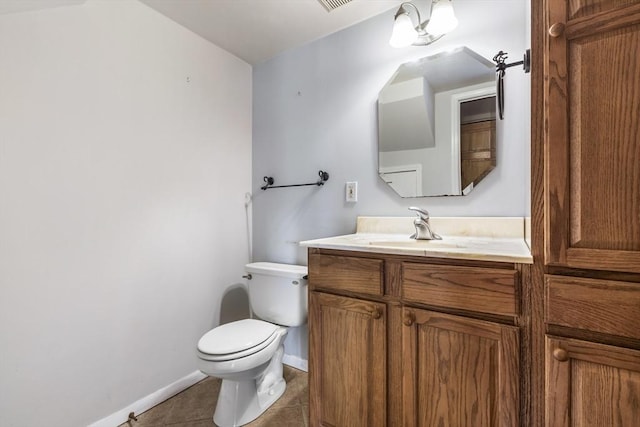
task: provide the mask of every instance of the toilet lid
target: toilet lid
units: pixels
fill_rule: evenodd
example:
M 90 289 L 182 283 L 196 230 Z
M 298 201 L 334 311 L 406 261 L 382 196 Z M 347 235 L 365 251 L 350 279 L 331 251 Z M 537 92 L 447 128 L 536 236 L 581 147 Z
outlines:
M 257 346 L 263 343 L 269 339 L 279 327 L 276 325 L 263 321 L 255 319 L 244 319 L 219 326 L 208 332 L 202 337 L 198 343 L 198 350 L 203 353 L 211 355 L 225 355 L 239 353 Z

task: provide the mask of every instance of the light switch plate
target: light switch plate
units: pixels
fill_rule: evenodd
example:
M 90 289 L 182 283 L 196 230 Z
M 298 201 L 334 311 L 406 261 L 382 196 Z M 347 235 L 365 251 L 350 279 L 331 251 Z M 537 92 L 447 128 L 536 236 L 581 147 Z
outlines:
M 346 202 L 357 202 L 357 182 L 347 182 L 346 185 Z

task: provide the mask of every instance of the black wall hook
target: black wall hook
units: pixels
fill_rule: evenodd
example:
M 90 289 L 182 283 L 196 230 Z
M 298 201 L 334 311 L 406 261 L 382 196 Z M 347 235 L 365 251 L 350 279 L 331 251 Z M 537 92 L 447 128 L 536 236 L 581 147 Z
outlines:
M 318 181 L 313 183 L 297 184 L 286 185 L 274 186 L 274 178 L 265 176 L 262 180 L 266 183 L 260 189 L 265 190 L 272 188 L 300 187 L 301 186 L 323 186 L 325 182 L 330 178 L 328 172 L 320 170 L 318 173 L 319 177 Z
M 506 69 L 518 65 L 523 65 L 523 69 L 525 73 L 530 73 L 530 49 L 526 49 L 523 60 L 507 64 L 506 60 L 508 56 L 507 52 L 500 51 L 493 57 L 493 61 L 496 62 L 497 84 L 497 100 L 499 117 L 502 121 L 504 110 L 504 77 L 506 73 Z

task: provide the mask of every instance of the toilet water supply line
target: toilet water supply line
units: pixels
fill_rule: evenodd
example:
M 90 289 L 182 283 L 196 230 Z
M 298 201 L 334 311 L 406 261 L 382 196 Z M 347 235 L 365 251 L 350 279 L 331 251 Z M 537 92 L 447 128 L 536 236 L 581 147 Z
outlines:
M 245 208 L 246 229 L 247 233 L 247 238 L 248 258 L 250 263 L 253 262 L 252 249 L 252 240 L 251 217 L 249 208 L 252 202 L 252 197 L 253 197 L 251 192 L 246 192 L 244 196 L 245 200 L 244 204 Z
M 249 263 L 253 262 L 252 247 L 252 234 L 250 209 L 249 208 L 252 203 L 252 199 L 253 197 L 251 192 L 246 192 L 244 196 L 245 200 L 244 204 L 245 208 L 245 212 L 247 235 L 247 239 L 248 255 Z M 253 311 L 249 308 L 249 318 L 253 318 Z M 249 273 L 248 275 L 242 277 L 248 280 L 252 279 Z M 245 283 L 245 290 L 248 296 L 248 288 Z

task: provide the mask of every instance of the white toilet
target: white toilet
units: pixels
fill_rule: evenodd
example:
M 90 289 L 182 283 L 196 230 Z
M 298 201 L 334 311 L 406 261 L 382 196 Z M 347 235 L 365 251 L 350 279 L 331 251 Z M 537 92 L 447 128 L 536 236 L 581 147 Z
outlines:
M 213 419 L 216 425 L 222 427 L 232 427 L 244 425 L 256 419 L 284 393 L 286 386 L 283 376 L 282 358 L 284 353 L 283 343 L 289 326 L 293 327 L 303 325 L 307 319 L 307 267 L 294 265 L 260 262 L 246 265 L 249 299 L 252 310 L 260 319 L 245 319 L 219 326 L 206 333 L 198 342 L 198 367 L 204 374 L 223 379 Z

